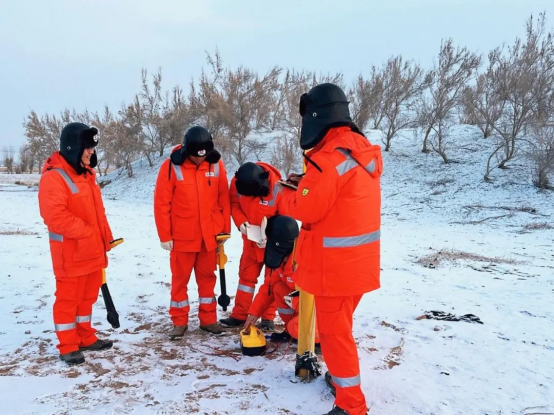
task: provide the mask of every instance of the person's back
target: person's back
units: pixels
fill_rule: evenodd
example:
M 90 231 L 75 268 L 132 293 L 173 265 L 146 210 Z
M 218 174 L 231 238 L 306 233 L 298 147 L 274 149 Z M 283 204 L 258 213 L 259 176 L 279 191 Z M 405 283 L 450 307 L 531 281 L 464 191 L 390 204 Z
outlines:
M 336 395 L 335 406 L 329 414 L 366 414 L 367 407 L 361 387 L 360 369 L 356 344 L 352 334 L 353 314 L 363 294 L 380 287 L 380 185 L 379 180 L 382 170 L 382 159 L 380 147 L 371 145 L 351 120 L 346 96 L 340 88 L 332 84 L 320 84 L 301 97 L 299 109 L 302 120 L 300 144 L 305 153 L 307 169 L 304 178 L 294 174 L 292 178 L 299 185 L 294 199 L 290 201 L 290 215 L 303 222 L 296 259 L 298 266 L 294 279 L 300 288 L 314 295 L 317 322 L 323 355 L 329 371 L 325 379 Z
M 293 212 L 296 219 L 303 223 L 296 260 L 300 267 L 296 277 L 297 284 L 305 290 L 315 295 L 340 296 L 362 294 L 379 288 L 380 248 L 380 183 L 379 179 L 382 169 L 380 147 L 371 145 L 364 137 L 354 132 L 348 127 L 337 127 L 331 129 L 317 147 L 307 153 L 310 158 L 323 172 L 319 172 L 315 166 L 308 164 L 308 172 L 300 184 L 298 192 L 301 196 L 297 198 Z M 344 281 L 343 275 L 349 275 L 348 283 Z

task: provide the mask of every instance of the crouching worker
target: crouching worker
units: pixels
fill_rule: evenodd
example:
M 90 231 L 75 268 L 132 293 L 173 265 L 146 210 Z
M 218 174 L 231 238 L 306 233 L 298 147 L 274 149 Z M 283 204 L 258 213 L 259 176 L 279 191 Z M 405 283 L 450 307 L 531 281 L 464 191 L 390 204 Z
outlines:
M 234 307 L 229 317 L 220 320 L 221 325 L 225 327 L 237 327 L 244 324 L 255 293 L 255 287 L 264 265 L 264 246 L 248 239 L 248 228 L 252 225 L 260 226 L 264 217 L 269 217 L 280 214 L 287 214 L 282 209 L 289 204 L 285 200 L 294 196 L 294 192 L 280 184 L 281 174 L 276 168 L 266 163 L 259 162 L 255 163 L 247 162 L 240 166 L 230 184 L 230 192 L 231 216 L 237 227 L 243 235 L 243 251 L 241 255 L 238 274 L 239 278 Z M 259 329 L 268 330 L 274 330 L 275 305 L 271 305 L 267 310 L 261 311 L 262 321 Z
M 255 324 L 266 309 L 275 301 L 279 314 L 285 325 L 285 331 L 278 333 L 272 333 L 270 340 L 276 342 L 286 342 L 298 338 L 298 297 L 291 297 L 290 294 L 295 291 L 295 284 L 293 280 L 294 268 L 294 253 L 295 243 L 299 233 L 297 221 L 288 216 L 277 215 L 269 218 L 266 230 L 267 241 L 264 256 L 264 263 L 269 272 L 266 276 L 263 284 L 256 295 L 249 309 L 249 313 L 243 328 L 248 329 L 251 324 Z M 320 342 L 316 334 L 316 343 Z

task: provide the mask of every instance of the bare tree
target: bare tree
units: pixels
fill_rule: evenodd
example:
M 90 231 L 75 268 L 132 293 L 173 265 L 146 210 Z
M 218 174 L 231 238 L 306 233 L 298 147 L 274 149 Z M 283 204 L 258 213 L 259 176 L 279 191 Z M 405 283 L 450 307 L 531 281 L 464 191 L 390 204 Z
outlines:
M 493 132 L 493 126 L 501 116 L 503 109 L 503 102 L 498 99 L 492 79 L 487 73 L 478 75 L 475 86 L 466 87 L 461 97 L 460 102 L 462 112 L 461 123 L 477 126 L 481 131 L 485 139 L 491 136 Z
M 110 170 L 113 165 L 117 165 L 117 157 L 118 135 L 122 128 L 118 125 L 122 122 L 115 117 L 107 105 L 106 105 L 102 114 L 96 113 L 91 117 L 91 124 L 95 126 L 99 131 L 99 137 L 97 149 L 98 165 L 98 170 L 100 174 L 106 175 Z M 120 164 L 120 167 L 124 164 Z
M 20 173 L 24 173 L 29 170 L 29 165 L 30 159 L 29 152 L 27 148 L 27 145 L 22 145 L 19 150 L 19 164 L 18 168 Z M 33 172 L 28 172 L 31 173 Z
M 145 145 L 141 127 L 140 104 L 136 100 L 133 104 L 125 105 L 119 112 L 120 120 L 113 125 L 114 131 L 113 136 L 116 140 L 113 145 L 113 150 L 115 162 L 117 168 L 123 167 L 127 172 L 128 177 L 132 177 L 134 173 L 132 163 L 138 158 L 141 153 L 144 154 Z
M 30 163 L 29 161 L 31 171 L 35 165 L 40 168 L 42 164 L 50 155 L 59 150 L 59 143 L 61 132 L 65 124 L 69 123 L 71 119 L 70 111 L 66 109 L 61 113 L 60 117 L 53 115 L 51 116 L 47 114 L 41 117 L 38 116 L 35 111 L 31 111 L 23 125 L 25 129 L 25 134 L 27 138 L 27 147 L 29 151 Z
M 369 124 L 372 129 L 378 129 L 385 115 L 383 110 L 385 97 L 384 88 L 384 73 L 373 66 L 368 79 L 366 79 L 360 74 L 352 87 L 347 91 L 351 101 L 351 112 L 353 121 L 361 131 L 365 131 Z
M 278 130 L 278 134 L 271 148 L 271 163 L 281 171 L 288 175 L 295 166 L 300 172 L 301 168 L 302 151 L 299 145 L 300 140 L 301 118 L 299 114 L 299 104 L 300 96 L 308 91 L 313 84 L 314 74 L 310 72 L 296 71 L 293 69 L 287 69 L 281 82 L 276 96 L 276 100 L 275 110 L 273 118 L 272 130 Z
M 428 73 L 424 82 L 429 86 L 426 92 L 422 97 L 418 106 L 419 123 L 425 132 L 422 151 L 428 154 L 430 145 L 433 151 L 437 152 L 445 163 L 449 162 L 446 152 L 448 131 L 453 121 L 454 110 L 458 103 L 459 99 L 467 84 L 475 74 L 481 62 L 480 57 L 465 47 L 455 47 L 451 38 L 441 42 L 441 46 L 438 61 Z
M 384 142 L 385 146 L 385 151 L 389 151 L 392 139 L 401 129 L 407 128 L 415 125 L 417 121 L 416 103 L 416 99 L 421 93 L 424 87 L 423 80 L 424 73 L 421 67 L 415 63 L 410 61 L 404 61 L 401 55 L 393 58 L 389 59 L 383 71 L 383 97 L 382 104 L 382 127 L 385 138 Z
M 482 101 L 478 99 L 478 95 L 474 94 L 473 103 L 474 107 L 478 112 L 490 125 L 497 140 L 492 152 L 488 159 L 484 178 L 489 181 L 491 171 L 496 167 L 503 169 L 517 154 L 520 140 L 525 136 L 527 130 L 535 120 L 543 120 L 549 116 L 554 89 L 554 42 L 552 33 L 546 31 L 546 21 L 545 14 L 541 14 L 536 22 L 531 15 L 526 25 L 526 41 L 517 38 L 513 45 L 509 47 L 505 54 L 501 48 L 494 49 L 489 55 L 489 65 L 485 75 L 493 87 L 493 98 L 501 109 L 500 115 L 495 121 L 488 113 Z
M 4 164 L 6 168 L 7 173 L 10 174 L 14 173 L 14 150 L 12 146 L 10 146 L 7 150 L 6 155 L 4 160 Z
M 533 178 L 533 183 L 536 187 L 546 189 L 554 189 L 550 182 L 550 176 L 554 171 L 554 124 L 551 122 L 535 123 L 531 128 L 531 133 L 528 142 L 530 146 L 527 155 L 532 162 Z
M 174 145 L 182 142 L 186 130 L 193 123 L 193 117 L 190 111 L 182 90 L 179 86 L 175 86 L 172 91 L 170 96 L 168 91 L 166 94 L 165 104 L 162 113 L 162 121 L 160 127 L 160 132 L 161 136 L 166 138 L 167 144 Z
M 292 172 L 299 172 L 302 168 L 302 161 L 301 154 L 297 139 L 293 136 L 285 134 L 277 136 L 271 149 L 271 164 L 277 168 L 287 176 Z
M 198 82 L 198 88 L 192 79 L 190 86 L 189 98 L 190 116 L 193 123 L 199 124 L 206 128 L 212 135 L 218 149 L 222 154 L 227 163 L 229 160 L 229 156 L 231 152 L 231 144 L 226 127 L 227 112 L 230 112 L 229 106 L 220 92 L 218 86 L 219 80 L 224 71 L 223 63 L 217 50 L 213 59 L 208 55 L 208 62 L 212 71 L 210 76 L 203 70 Z
M 278 79 L 281 69 L 276 66 L 261 78 L 256 72 L 244 67 L 233 70 L 223 67 L 223 62 L 217 50 L 214 56 L 207 54 L 207 60 L 212 72 L 211 79 L 203 72 L 200 82 L 199 93 L 193 92 L 201 95 L 191 98 L 191 106 L 197 114 L 199 109 L 206 108 L 208 114 L 202 118 L 217 116 L 218 135 L 225 140 L 222 147 L 231 154 L 239 165 L 245 162 L 252 154 L 260 152 L 266 145 L 255 133 L 265 132 L 271 129 L 272 99 L 278 87 Z

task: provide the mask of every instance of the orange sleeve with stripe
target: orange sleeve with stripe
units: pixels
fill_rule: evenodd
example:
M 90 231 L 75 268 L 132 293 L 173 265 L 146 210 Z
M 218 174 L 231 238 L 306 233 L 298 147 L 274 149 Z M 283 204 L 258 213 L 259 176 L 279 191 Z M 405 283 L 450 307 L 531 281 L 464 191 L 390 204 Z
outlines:
M 224 220 L 224 233 L 230 233 L 231 229 L 230 218 L 230 214 L 231 210 L 230 205 L 230 201 L 229 188 L 226 170 L 224 165 L 222 161 L 220 161 L 220 175 L 218 197 L 218 203 L 222 211 L 223 216 Z
M 172 203 L 175 173 L 171 171 L 170 160 L 168 159 L 161 165 L 158 175 L 154 195 L 154 214 L 157 231 L 161 242 L 166 242 L 172 240 L 171 219 L 171 209 Z
M 236 187 L 236 179 L 233 177 L 230 187 L 231 215 L 236 226 L 238 229 L 244 222 L 248 221 L 246 214 L 243 211 L 241 206 L 239 196 Z
M 38 195 L 40 214 L 50 231 L 72 239 L 80 239 L 89 237 L 94 234 L 93 228 L 85 223 L 82 219 L 77 217 L 68 210 L 68 203 L 69 191 L 63 177 L 56 172 L 52 171 L 46 171 L 41 178 Z

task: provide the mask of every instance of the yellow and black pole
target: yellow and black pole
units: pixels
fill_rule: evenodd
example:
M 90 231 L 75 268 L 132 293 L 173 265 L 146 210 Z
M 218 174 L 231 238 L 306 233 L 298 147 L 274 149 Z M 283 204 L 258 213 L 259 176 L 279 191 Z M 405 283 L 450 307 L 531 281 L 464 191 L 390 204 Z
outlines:
M 220 281 L 221 294 L 218 298 L 218 303 L 222 308 L 225 312 L 230 303 L 230 297 L 227 295 L 226 290 L 225 265 L 227 261 L 227 257 L 224 251 L 224 242 L 230 238 L 230 234 L 224 233 L 216 236 L 217 244 L 217 260 L 219 269 Z
M 104 268 L 102 271 L 102 283 L 101 290 L 104 301 L 106 307 L 107 315 L 107 321 L 111 324 L 112 328 L 119 328 L 120 326 L 119 317 L 109 290 L 107 285 L 106 278 L 106 271 Z M 110 241 L 110 248 L 113 248 L 124 242 L 124 238 L 121 238 Z

